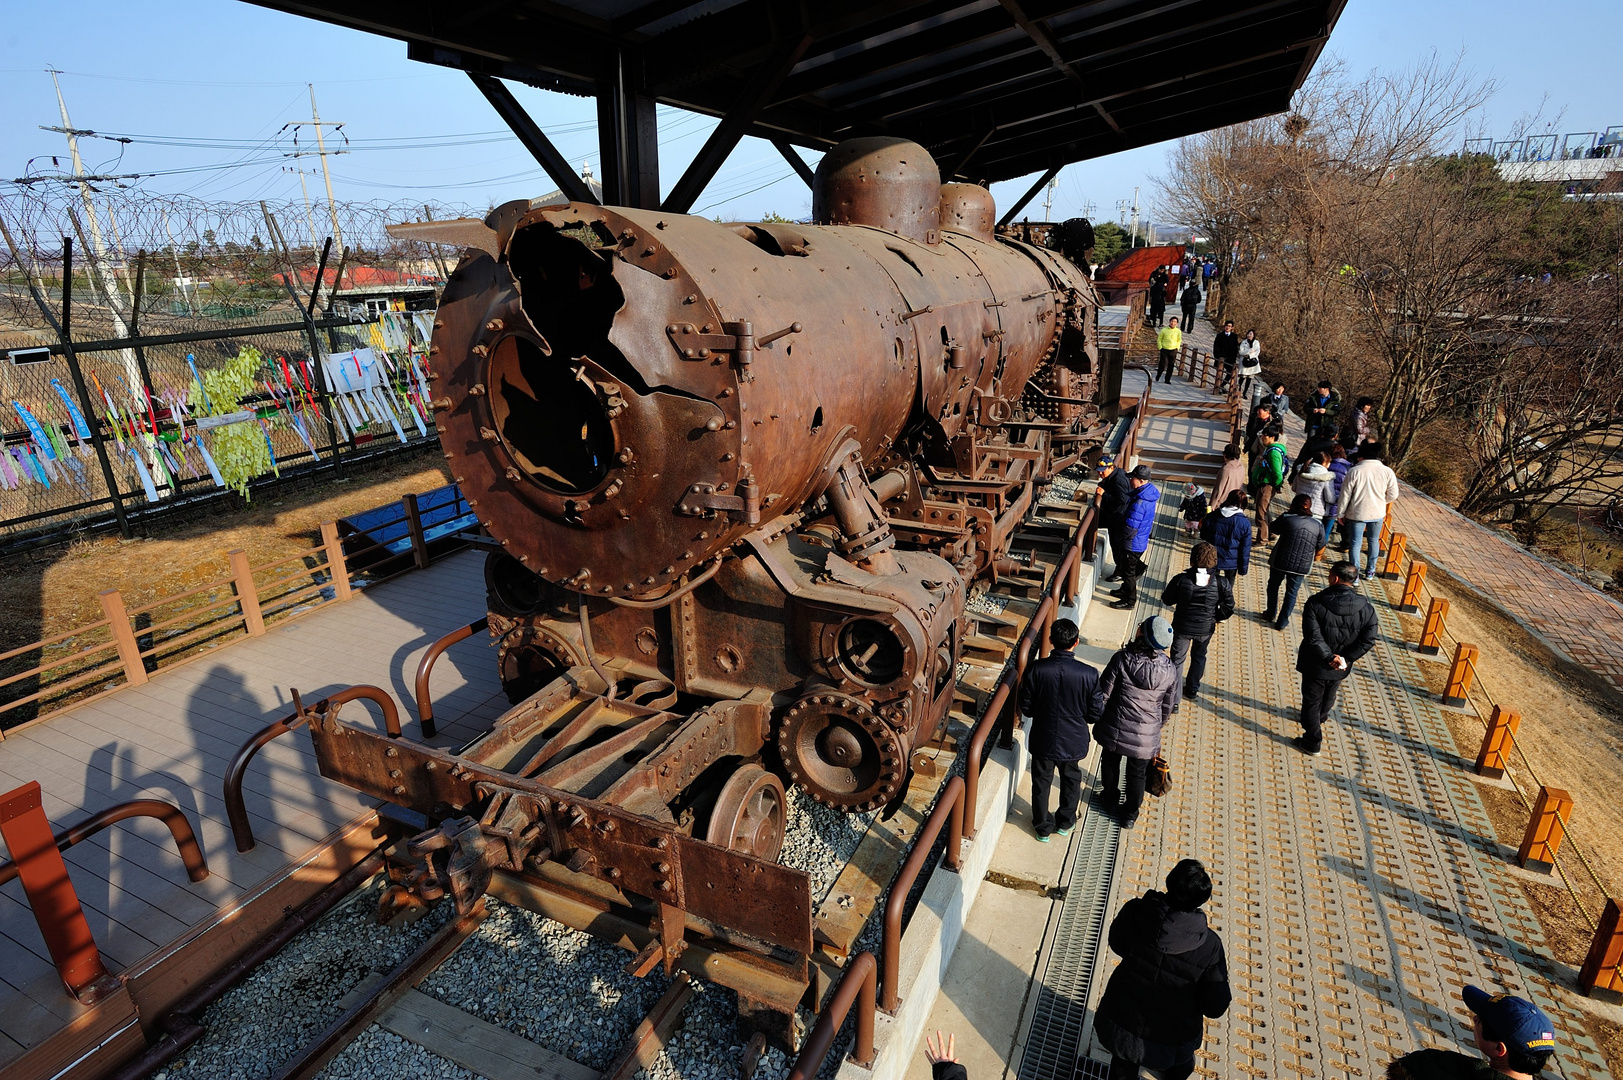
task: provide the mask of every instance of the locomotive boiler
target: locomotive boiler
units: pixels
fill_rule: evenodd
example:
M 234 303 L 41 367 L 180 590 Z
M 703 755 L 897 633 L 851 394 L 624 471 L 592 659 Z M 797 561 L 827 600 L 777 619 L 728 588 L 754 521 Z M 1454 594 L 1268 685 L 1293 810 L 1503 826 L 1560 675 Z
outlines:
M 834 147 L 816 169 L 812 224 L 722 224 L 699 217 L 616 207 L 506 203 L 481 223 L 435 224 L 416 234 L 467 245 L 439 307 L 429 358 L 438 431 L 449 468 L 493 542 L 486 569 L 491 629 L 512 708 L 488 734 L 456 754 L 388 740 L 322 715 L 310 722 L 323 773 L 426 814 L 435 827 L 412 842 L 419 864 L 397 890 L 473 903 L 494 874 L 551 877 L 648 916 L 647 966 L 680 964 L 695 933 L 729 956 L 742 951 L 804 979 L 813 911 L 807 876 L 776 863 L 784 833 L 787 783 L 834 808 L 865 812 L 898 803 L 908 787 L 913 749 L 941 729 L 951 705 L 971 588 L 1017 570 L 1008 543 L 1051 477 L 1100 440 L 1096 295 L 1084 270 L 1047 249 L 996 237 L 991 193 L 978 185 L 945 184 L 924 148 L 895 138 L 862 138 Z M 741 1003 L 783 1013 L 795 1004 L 711 963 L 704 973 L 740 990 Z

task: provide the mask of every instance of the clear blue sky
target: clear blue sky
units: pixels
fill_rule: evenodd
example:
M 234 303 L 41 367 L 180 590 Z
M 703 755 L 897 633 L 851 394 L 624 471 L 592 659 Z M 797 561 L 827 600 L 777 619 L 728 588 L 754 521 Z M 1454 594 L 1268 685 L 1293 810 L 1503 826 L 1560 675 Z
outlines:
M 463 75 L 406 60 L 404 44 L 228 0 L 166 0 L 162 3 L 84 0 L 67 20 L 55 5 L 11 3 L 0 36 L 0 180 L 51 167 L 47 156 L 64 154 L 63 138 L 37 126 L 60 123 L 46 65 L 63 69 L 62 86 L 76 128 L 207 141 L 204 145 L 131 144 L 83 143 L 88 165 L 123 172 L 183 169 L 246 160 L 242 167 L 165 175 L 142 182 L 156 188 L 221 199 L 298 198 L 298 178 L 283 167 L 315 161 L 282 158 L 288 138 L 271 139 L 284 124 L 310 117 L 305 82 L 314 82 L 323 119 L 345 121 L 353 153 L 332 159 L 338 198 L 459 202 L 478 207 L 551 190 L 552 186 Z M 1468 65 L 1502 85 L 1485 118 L 1491 132 L 1503 132 L 1525 114 L 1562 115 L 1561 131 L 1600 130 L 1623 121 L 1623 104 L 1614 95 L 1618 42 L 1623 39 L 1623 4 L 1615 0 L 1573 0 L 1549 9 L 1506 0 L 1448 3 L 1350 0 L 1329 45 L 1354 71 L 1405 67 L 1434 48 L 1449 55 L 1463 48 Z M 695 205 L 706 214 L 746 220 L 772 210 L 793 217 L 809 214 L 809 193 L 768 144 L 746 139 Z M 1092 202 L 1096 221 L 1115 217 L 1116 204 L 1141 186 L 1145 217 L 1153 216 L 1153 177 L 1165 171 L 1165 144 L 1066 167 L 1055 194 L 1053 217 L 1073 216 Z M 515 85 L 514 89 L 568 158 L 597 165 L 592 103 Z M 667 190 L 701 144 L 714 121 L 663 109 L 660 160 Z M 993 191 L 1004 205 L 1029 185 L 1029 180 L 998 184 Z

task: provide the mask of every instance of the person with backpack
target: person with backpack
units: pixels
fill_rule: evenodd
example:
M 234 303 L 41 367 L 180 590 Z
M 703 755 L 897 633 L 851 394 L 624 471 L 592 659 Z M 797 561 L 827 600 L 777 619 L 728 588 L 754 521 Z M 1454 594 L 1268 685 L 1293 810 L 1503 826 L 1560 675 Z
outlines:
M 1252 526 L 1246 515 L 1247 497 L 1245 491 L 1232 491 L 1216 511 L 1207 515 L 1200 532 L 1201 539 L 1213 545 L 1217 551 L 1216 569 L 1232 583 L 1237 574 L 1243 576 L 1248 573 L 1252 542 Z
M 1305 494 L 1297 494 L 1287 512 L 1276 519 L 1273 524 L 1275 539 L 1270 556 L 1270 574 L 1267 585 L 1267 606 L 1261 618 L 1278 632 L 1288 627 L 1301 584 L 1310 571 L 1323 544 L 1323 532 L 1320 523 L 1312 514 L 1312 497 Z M 1281 584 L 1285 587 L 1282 603 L 1279 596 Z
M 1175 576 L 1162 594 L 1162 604 L 1173 607 L 1171 659 L 1176 668 L 1182 673 L 1185 659 L 1189 659 L 1189 667 L 1181 682 L 1181 699 L 1193 700 L 1197 696 L 1206 666 L 1208 649 L 1217 624 L 1233 615 L 1235 607 L 1232 583 L 1216 572 L 1218 550 L 1211 543 L 1199 542 L 1191 550 L 1190 568 Z M 1174 704 L 1173 711 L 1178 711 L 1178 704 Z
M 1310 501 L 1310 513 L 1323 527 L 1326 542 L 1329 535 L 1330 508 L 1336 475 L 1328 468 L 1330 456 L 1326 450 L 1312 458 L 1299 464 L 1293 475 L 1290 488 L 1298 496 L 1307 496 Z
M 1282 424 L 1275 420 L 1263 433 L 1264 444 L 1254 463 L 1250 479 L 1257 496 L 1256 510 L 1256 535 L 1259 542 L 1267 542 L 1269 538 L 1268 514 L 1272 498 L 1284 485 L 1289 472 L 1288 456 Z
M 1378 637 L 1378 618 L 1371 602 L 1356 590 L 1360 574 L 1355 564 L 1341 560 L 1330 567 L 1329 586 L 1312 597 L 1302 606 L 1303 639 L 1298 651 L 1296 670 L 1302 677 L 1301 736 L 1293 742 L 1306 755 L 1316 756 L 1322 752 L 1322 724 L 1334 706 L 1340 683 L 1350 674 L 1352 664 L 1373 649 Z
M 1153 1069 L 1162 1080 L 1186 1080 L 1192 1073 L 1204 1033 L 1203 1017 L 1216 1018 L 1225 1014 L 1232 1002 L 1224 945 L 1200 908 L 1212 897 L 1212 882 L 1204 866 L 1197 860 L 1183 859 L 1166 876 L 1166 892 L 1151 890 L 1125 903 L 1108 928 L 1108 945 L 1122 960 L 1109 979 L 1095 1019 L 1095 1031 L 1102 1045 L 1111 1052 L 1110 1080 L 1136 1080 L 1142 1068 Z
M 1196 281 L 1196 275 L 1192 275 L 1188 285 L 1183 291 L 1180 301 L 1181 308 L 1184 314 L 1184 325 L 1193 326 L 1197 309 L 1202 299 L 1203 295 Z
M 1115 653 L 1107 664 L 1099 686 L 1105 708 L 1093 732 L 1102 749 L 1100 805 L 1105 811 L 1116 809 L 1121 829 L 1131 829 L 1136 822 L 1143 799 L 1148 766 L 1160 751 L 1162 730 L 1178 701 L 1178 672 L 1165 651 L 1173 644 L 1173 629 L 1164 617 L 1156 616 L 1142 621 L 1131 644 Z M 1120 807 L 1113 807 L 1113 797 L 1124 782 L 1125 792 Z

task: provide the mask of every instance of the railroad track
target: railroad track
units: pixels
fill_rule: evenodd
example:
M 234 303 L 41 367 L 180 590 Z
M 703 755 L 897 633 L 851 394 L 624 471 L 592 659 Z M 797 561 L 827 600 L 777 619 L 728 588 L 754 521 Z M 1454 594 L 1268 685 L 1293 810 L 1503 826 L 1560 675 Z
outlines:
M 488 894 L 468 915 L 457 916 L 448 900 L 409 912 L 392 927 L 376 925 L 377 900 L 387 882 L 375 861 L 356 888 L 214 1003 L 168 1028 L 173 1036 L 119 1077 L 209 1078 L 230 1075 L 294 1078 L 367 1076 L 552 1077 L 561 1080 L 628 1080 L 645 1068 L 655 1080 L 691 1080 L 737 1074 L 782 1077 L 793 1062 L 784 1048 L 737 1038 L 734 992 L 679 971 L 669 978 L 635 954 L 638 943 L 594 911 L 557 920 Z M 1014 540 L 1016 572 L 972 598 L 972 630 L 958 671 L 958 704 L 945 735 L 915 752 L 918 775 L 903 812 L 890 821 L 833 811 L 796 791 L 782 860 L 813 875 L 817 904 L 817 996 L 821 999 L 851 956 L 875 946 L 889 886 L 943 785 L 965 765 L 959 747 L 1003 674 L 1081 517 L 1071 500 L 1080 478 L 1075 471 L 1059 479 Z M 824 1063 L 831 1070 L 844 1054 L 841 1048 Z

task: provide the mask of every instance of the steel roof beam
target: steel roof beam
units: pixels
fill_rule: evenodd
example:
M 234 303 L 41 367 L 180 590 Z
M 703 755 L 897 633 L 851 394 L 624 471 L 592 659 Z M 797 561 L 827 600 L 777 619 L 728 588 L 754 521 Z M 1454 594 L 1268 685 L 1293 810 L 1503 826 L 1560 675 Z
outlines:
M 814 186 L 814 174 L 811 168 L 800 155 L 793 145 L 781 138 L 773 138 L 771 143 L 780 153 L 786 161 L 810 188 Z
M 494 77 L 469 71 L 468 76 L 507 124 L 519 140 L 536 159 L 570 201 L 597 204 L 597 200 L 588 187 L 503 83 Z
M 1082 96 L 1112 130 L 1119 135 L 1123 134 L 1121 126 L 1099 100 L 1091 97 L 1092 90 L 1087 79 L 1065 58 L 1052 34 L 1043 23 L 1028 16 L 1019 0 L 1000 0 L 1003 7 L 1020 28 L 1048 57 L 1054 67 L 1075 84 Z

